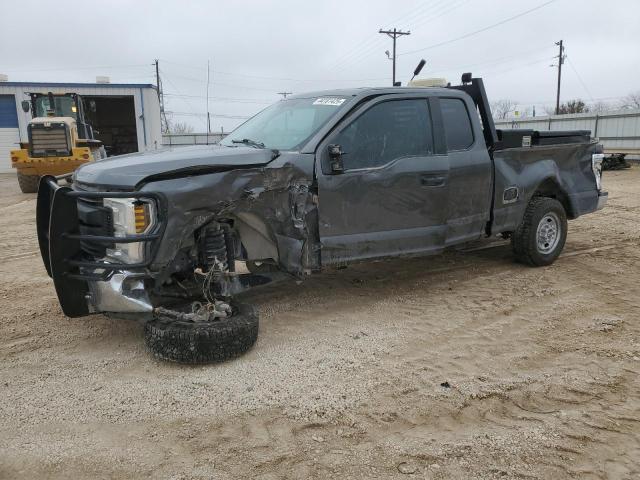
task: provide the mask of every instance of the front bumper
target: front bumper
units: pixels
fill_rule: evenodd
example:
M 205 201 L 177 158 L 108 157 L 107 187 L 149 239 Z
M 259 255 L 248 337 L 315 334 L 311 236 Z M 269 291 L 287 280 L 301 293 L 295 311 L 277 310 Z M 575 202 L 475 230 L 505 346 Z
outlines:
M 89 147 L 73 147 L 71 156 L 63 157 L 29 157 L 29 153 L 27 149 L 15 150 L 10 152 L 13 167 L 23 174 L 28 175 L 36 175 L 40 176 L 47 175 L 63 175 L 72 172 L 82 165 L 95 159 Z
M 162 221 L 155 233 L 119 237 L 81 234 L 79 228 L 78 199 L 129 198 L 151 198 L 159 202 L 156 194 L 137 192 L 99 192 L 77 191 L 65 186 L 59 186 L 55 177 L 45 176 L 40 180 L 36 213 L 37 232 L 41 255 L 47 272 L 53 281 L 62 310 L 68 317 L 78 317 L 97 312 L 132 313 L 149 312 L 153 309 L 145 287 L 146 269 L 150 264 L 162 234 Z M 100 244 L 146 242 L 150 244 L 149 254 L 144 262 L 134 264 L 116 263 L 99 258 L 91 258 L 81 247 L 81 242 Z

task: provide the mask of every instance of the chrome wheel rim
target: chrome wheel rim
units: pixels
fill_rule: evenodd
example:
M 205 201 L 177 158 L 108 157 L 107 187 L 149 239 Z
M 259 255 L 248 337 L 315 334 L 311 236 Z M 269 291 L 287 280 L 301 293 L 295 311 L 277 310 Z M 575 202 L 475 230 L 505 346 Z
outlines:
M 543 254 L 549 254 L 556 248 L 560 240 L 561 228 L 560 220 L 557 214 L 553 212 L 549 212 L 543 216 L 538 225 L 536 238 L 537 240 L 537 250 Z

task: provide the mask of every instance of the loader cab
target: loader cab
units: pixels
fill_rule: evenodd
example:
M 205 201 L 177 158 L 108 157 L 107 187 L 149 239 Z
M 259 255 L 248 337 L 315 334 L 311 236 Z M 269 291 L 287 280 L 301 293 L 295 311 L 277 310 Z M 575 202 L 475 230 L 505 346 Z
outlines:
M 91 140 L 95 139 L 93 128 L 87 119 L 85 101 L 81 96 L 74 93 L 56 94 L 50 93 L 30 93 L 30 105 L 28 106 L 23 103 L 23 108 L 26 112 L 30 107 L 32 118 L 39 118 L 56 117 L 71 118 L 76 122 L 78 133 L 78 138 Z M 95 102 L 89 104 L 90 109 L 95 109 Z

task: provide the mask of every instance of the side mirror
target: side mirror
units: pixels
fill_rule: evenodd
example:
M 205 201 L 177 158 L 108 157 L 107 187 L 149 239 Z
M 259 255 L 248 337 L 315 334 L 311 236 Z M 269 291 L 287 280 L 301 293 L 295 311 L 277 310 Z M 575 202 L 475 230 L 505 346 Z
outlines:
M 331 172 L 335 174 L 344 173 L 344 167 L 342 157 L 343 152 L 342 151 L 340 145 L 332 144 L 328 146 L 330 162 Z
M 22 110 L 26 113 L 28 113 L 30 110 L 30 103 L 28 100 L 24 100 L 21 102 Z
M 89 100 L 89 107 L 91 112 L 95 113 L 96 111 L 96 104 L 95 100 L 91 100 L 90 102 Z

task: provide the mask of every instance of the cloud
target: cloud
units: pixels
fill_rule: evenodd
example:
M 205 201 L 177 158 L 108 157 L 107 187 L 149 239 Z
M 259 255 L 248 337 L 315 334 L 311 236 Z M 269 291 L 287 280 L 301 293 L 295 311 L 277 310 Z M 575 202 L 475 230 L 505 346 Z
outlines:
M 153 60 L 159 58 L 168 109 L 200 131 L 205 129 L 207 61 L 211 64 L 210 105 L 213 129 L 231 129 L 246 117 L 280 98 L 278 91 L 298 92 L 356 86 L 389 85 L 391 81 L 391 63 L 384 52 L 391 49 L 391 39 L 378 33 L 378 29 L 398 27 L 412 32 L 398 40 L 398 78 L 405 83 L 422 56 L 428 61 L 422 76 L 444 76 L 454 83 L 465 70 L 484 77 L 491 99 L 510 98 L 526 106 L 554 103 L 556 74 L 551 65 L 558 49 L 553 43 L 562 38 L 573 67 L 563 70 L 563 98 L 617 98 L 637 89 L 636 77 L 640 64 L 635 35 L 640 5 L 636 0 L 619 0 L 605 4 L 596 0 L 581 1 L 559 0 L 518 18 L 457 41 L 448 41 L 486 27 L 545 3 L 507 0 L 409 0 L 401 3 L 393 0 L 300 2 L 291 0 L 218 2 L 206 1 L 150 1 L 118 0 L 109 2 L 4 0 L 0 22 L 0 71 L 14 80 L 47 81 L 95 81 L 95 75 L 109 75 L 113 82 L 155 83 Z M 439 43 L 438 47 L 411 54 L 401 54 Z

